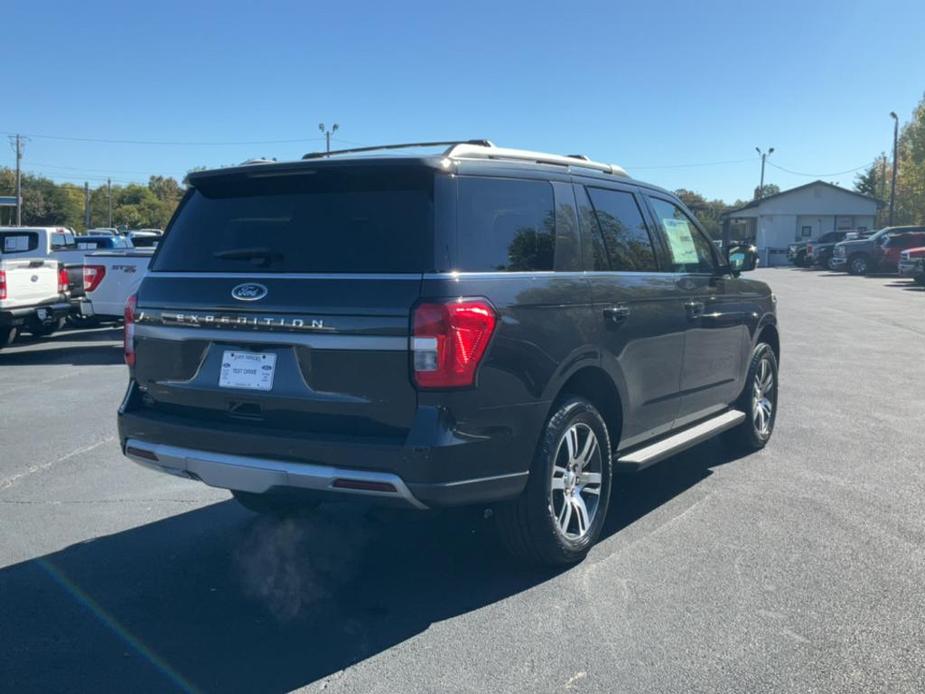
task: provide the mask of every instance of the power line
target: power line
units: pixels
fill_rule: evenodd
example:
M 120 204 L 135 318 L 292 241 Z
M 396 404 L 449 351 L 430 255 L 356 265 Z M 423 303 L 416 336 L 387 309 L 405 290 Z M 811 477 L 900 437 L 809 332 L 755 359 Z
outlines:
M 628 164 L 624 166 L 629 169 L 663 169 L 686 168 L 744 163 L 753 161 L 752 157 L 746 159 L 728 160 L 708 162 L 659 165 L 636 165 Z
M 857 167 L 843 171 L 827 173 L 810 173 L 795 171 L 773 163 L 769 161 L 768 165 L 791 174 L 808 177 L 821 178 L 846 174 L 855 172 L 870 167 L 873 162 L 869 162 Z
M 326 139 L 321 137 L 290 139 L 251 141 L 208 141 L 204 142 L 182 141 L 129 140 L 118 139 L 88 138 L 38 134 L 30 134 L 30 138 L 64 141 L 109 144 L 122 144 L 168 146 L 227 146 L 250 145 L 287 144 L 317 141 Z M 4 133 L 11 136 L 11 133 Z
M 51 169 L 55 169 L 79 172 L 104 173 L 120 173 L 146 175 L 164 175 L 150 172 L 152 171 L 133 170 L 111 169 L 107 168 L 103 169 L 67 166 L 33 161 L 32 165 Z

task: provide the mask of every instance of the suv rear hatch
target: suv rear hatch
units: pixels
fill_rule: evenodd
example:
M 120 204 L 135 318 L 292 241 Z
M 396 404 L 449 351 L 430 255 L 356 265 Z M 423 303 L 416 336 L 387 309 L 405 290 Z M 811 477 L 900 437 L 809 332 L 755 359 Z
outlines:
M 144 392 L 143 404 L 166 413 L 210 421 L 254 432 L 296 432 L 301 435 L 368 437 L 382 442 L 404 440 L 414 420 L 417 398 L 409 373 L 408 338 L 411 309 L 419 297 L 423 273 L 434 269 L 434 171 L 424 166 L 328 166 L 291 168 L 271 166 L 197 177 L 159 247 L 138 293 L 136 315 L 134 376 Z

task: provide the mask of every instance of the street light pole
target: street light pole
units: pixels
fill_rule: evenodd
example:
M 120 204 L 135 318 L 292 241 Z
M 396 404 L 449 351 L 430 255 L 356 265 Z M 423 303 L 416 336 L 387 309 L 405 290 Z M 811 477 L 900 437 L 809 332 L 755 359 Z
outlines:
M 898 115 L 894 112 L 890 112 L 890 116 L 894 119 L 893 155 L 892 172 L 892 179 L 890 196 L 889 217 L 888 226 L 892 226 L 894 221 L 895 189 L 896 185 L 897 169 L 898 162 L 897 159 L 898 135 Z
M 761 157 L 761 166 L 760 183 L 757 196 L 759 200 L 763 198 L 764 192 L 764 188 L 765 166 L 766 160 L 774 150 L 772 146 L 765 154 L 760 148 L 756 147 L 755 149 Z
M 319 123 L 319 130 L 325 134 L 326 144 L 326 151 L 328 154 L 331 150 L 330 142 L 331 138 L 331 135 L 339 129 L 339 125 L 336 123 L 333 124 L 331 130 L 326 130 L 324 122 Z

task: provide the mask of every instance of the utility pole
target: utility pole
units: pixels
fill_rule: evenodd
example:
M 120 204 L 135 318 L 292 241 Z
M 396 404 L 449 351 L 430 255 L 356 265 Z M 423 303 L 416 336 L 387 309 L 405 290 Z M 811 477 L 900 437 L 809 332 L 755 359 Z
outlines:
M 339 125 L 335 122 L 330 130 L 326 130 L 324 122 L 319 123 L 319 130 L 325 134 L 326 144 L 326 152 L 330 153 L 331 149 L 330 143 L 331 135 L 339 129 Z
M 111 228 L 112 226 L 112 202 L 111 179 L 107 177 L 107 184 L 108 206 L 108 227 Z
M 90 228 L 91 221 L 90 197 L 89 186 L 88 182 L 85 182 L 84 187 L 84 199 L 85 207 L 84 214 L 85 230 Z
M 21 135 L 17 134 L 15 138 L 16 170 L 16 226 L 22 226 L 22 198 L 21 175 L 21 161 L 23 154 L 23 139 Z
M 767 158 L 774 152 L 774 148 L 770 147 L 766 153 L 757 147 L 755 148 L 761 158 L 761 167 L 760 182 L 757 199 L 763 199 L 764 193 L 765 163 Z
M 889 210 L 889 217 L 888 226 L 892 226 L 894 222 L 895 188 L 896 187 L 897 167 L 898 163 L 897 158 L 898 136 L 898 115 L 894 112 L 890 112 L 890 116 L 894 119 L 893 153 L 892 176 Z

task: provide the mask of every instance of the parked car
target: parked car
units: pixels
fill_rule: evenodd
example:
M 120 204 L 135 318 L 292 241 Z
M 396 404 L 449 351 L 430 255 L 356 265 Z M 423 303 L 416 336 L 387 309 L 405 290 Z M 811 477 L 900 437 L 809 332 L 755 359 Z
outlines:
M 901 276 L 911 278 L 918 284 L 925 285 L 925 245 L 919 247 L 911 248 L 901 251 L 898 266 L 898 271 Z
M 153 249 L 132 249 L 107 252 L 99 252 L 86 256 L 83 270 L 84 276 L 85 296 L 79 306 L 79 312 L 85 323 L 96 323 L 122 319 L 128 298 L 135 293 L 146 272 L 153 253 Z
M 835 244 L 844 240 L 848 232 L 844 231 L 832 231 L 822 235 L 818 240 L 814 241 L 808 242 L 806 249 L 807 264 L 811 266 L 815 265 L 821 267 L 828 269 L 832 269 L 830 265 Z
M 68 280 L 67 293 L 74 307 L 83 295 L 83 257 L 89 250 L 79 248 L 76 235 L 70 229 L 62 227 L 1 227 L 0 232 L 0 257 L 21 258 L 38 258 L 55 260 L 61 264 L 67 274 Z M 51 334 L 54 330 L 45 325 L 46 331 L 42 334 Z M 63 321 L 54 324 L 58 330 L 63 325 Z
M 132 246 L 136 248 L 155 248 L 161 239 L 161 235 L 146 231 L 142 231 L 137 231 L 129 232 L 127 237 Z
M 119 230 L 115 228 L 93 228 L 86 231 L 86 235 L 95 236 L 122 236 Z
M 925 226 L 899 226 L 883 228 L 867 238 L 837 243 L 833 252 L 832 269 L 850 272 L 852 274 L 861 275 L 880 270 L 883 262 L 883 269 L 887 271 L 895 271 L 898 257 L 889 255 L 890 249 L 901 246 L 906 242 L 902 240 L 897 241 L 895 247 L 892 243 L 885 248 L 882 243 L 909 234 L 918 234 L 925 233 Z M 913 245 L 922 245 L 917 242 Z
M 62 324 L 71 307 L 67 294 L 68 277 L 64 267 L 55 260 L 36 258 L 12 258 L 5 254 L 0 254 L 0 348 L 7 346 L 14 341 L 21 329 L 39 336 L 50 334 Z M 3 239 L 4 245 L 9 239 Z
M 807 267 L 807 248 L 808 242 L 797 242 L 789 245 L 787 252 L 787 259 L 794 265 L 798 267 Z
M 361 497 L 422 509 L 468 504 L 493 504 L 502 539 L 515 554 L 541 563 L 564 564 L 580 560 L 601 533 L 610 497 L 613 469 L 639 470 L 721 432 L 743 452 L 764 447 L 772 434 L 776 415 L 779 344 L 774 297 L 766 284 L 738 276 L 758 262 L 754 247 L 732 247 L 721 257 L 692 213 L 672 193 L 632 179 L 618 166 L 471 141 L 451 144 L 439 157 L 353 157 L 349 152 L 285 163 L 268 163 L 190 174 L 190 187 L 126 313 L 125 352 L 131 380 L 117 419 L 123 452 L 136 463 L 231 490 L 241 505 L 264 514 L 301 511 L 323 499 Z
M 128 239 L 120 236 L 110 235 L 80 235 L 76 237 L 76 245 L 79 250 L 91 252 L 101 250 L 127 249 L 132 247 Z
M 881 271 L 892 272 L 898 271 L 898 267 L 901 257 L 901 253 L 905 250 L 918 247 L 925 245 L 925 229 L 921 232 L 916 232 L 897 235 L 893 235 L 883 240 L 880 246 L 882 252 L 882 256 L 878 264 Z

